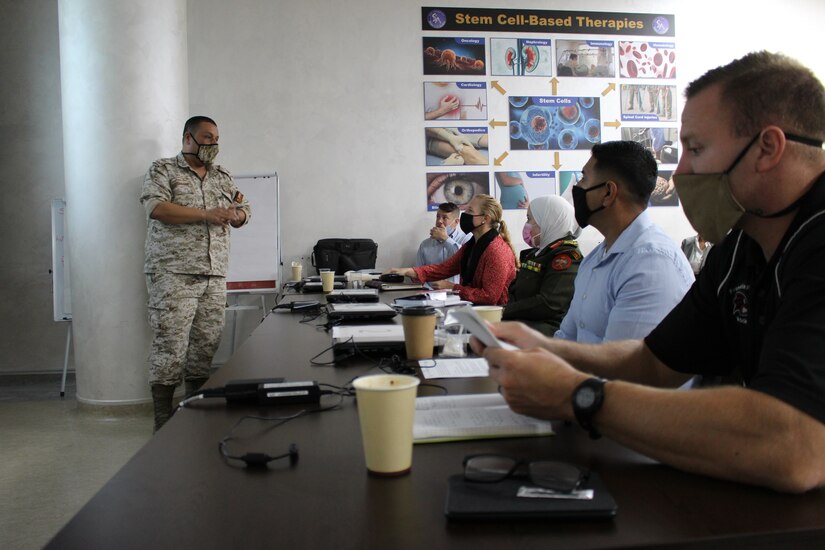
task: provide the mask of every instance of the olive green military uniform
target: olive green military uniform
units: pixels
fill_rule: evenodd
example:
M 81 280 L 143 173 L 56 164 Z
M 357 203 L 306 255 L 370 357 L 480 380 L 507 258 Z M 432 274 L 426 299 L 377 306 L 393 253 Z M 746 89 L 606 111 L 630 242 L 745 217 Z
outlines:
M 205 222 L 182 224 L 168 224 L 151 218 L 152 211 L 162 202 L 169 202 L 188 207 L 203 209 L 232 206 L 233 202 L 246 213 L 246 223 L 250 218 L 249 204 L 239 193 L 230 173 L 220 166 L 208 165 L 207 173 L 202 181 L 186 162 L 181 153 L 175 157 L 157 160 L 150 167 L 145 177 L 140 200 L 146 211 L 148 227 L 145 249 L 145 271 L 149 296 L 148 310 L 153 339 L 150 355 L 150 385 L 176 386 L 184 380 L 208 378 L 212 360 L 221 339 L 225 317 L 226 287 L 225 282 L 229 258 L 229 228 Z
M 503 320 L 518 320 L 547 335 L 552 336 L 558 328 L 570 305 L 574 289 L 574 282 L 582 257 L 577 242 L 569 235 L 543 248 L 535 257 L 536 248 L 526 250 L 521 253 L 520 268 L 516 278 L 508 289 L 509 299 L 503 313 Z

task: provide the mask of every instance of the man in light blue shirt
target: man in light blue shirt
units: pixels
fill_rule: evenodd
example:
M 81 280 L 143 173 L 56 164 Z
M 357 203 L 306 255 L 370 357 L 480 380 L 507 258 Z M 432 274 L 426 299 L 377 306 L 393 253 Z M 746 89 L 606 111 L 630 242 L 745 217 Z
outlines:
M 445 261 L 457 252 L 460 247 L 472 237 L 466 234 L 458 227 L 460 214 L 458 206 L 451 202 L 446 202 L 439 205 L 436 215 L 436 224 L 430 231 L 430 238 L 424 240 L 419 246 L 415 266 L 439 264 Z M 458 284 L 459 275 L 448 279 L 449 281 Z
M 694 279 L 691 267 L 678 245 L 658 226 L 651 221 L 646 208 L 657 178 L 657 167 L 653 155 L 639 144 L 631 141 L 617 141 L 595 145 L 582 172 L 582 179 L 572 188 L 577 222 L 582 227 L 591 224 L 604 236 L 604 240 L 580 264 L 571 306 L 554 337 L 585 343 L 600 343 L 605 341 L 644 338 L 684 296 Z

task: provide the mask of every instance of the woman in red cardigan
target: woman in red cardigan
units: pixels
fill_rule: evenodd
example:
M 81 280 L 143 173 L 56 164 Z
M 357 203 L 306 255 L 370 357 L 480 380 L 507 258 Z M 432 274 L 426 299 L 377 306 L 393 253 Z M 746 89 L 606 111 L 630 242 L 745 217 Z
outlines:
M 434 281 L 431 286 L 438 289 L 451 289 L 463 299 L 477 304 L 492 305 L 505 305 L 508 300 L 508 287 L 516 276 L 516 260 L 506 225 L 502 218 L 502 208 L 499 202 L 490 195 L 481 194 L 475 196 L 470 202 L 466 211 L 461 213 L 460 226 L 465 233 L 472 233 L 473 237 L 459 249 L 457 253 L 442 263 L 412 268 L 393 268 L 389 272 L 399 274 L 424 282 Z M 460 273 L 460 284 L 454 284 L 444 280 Z

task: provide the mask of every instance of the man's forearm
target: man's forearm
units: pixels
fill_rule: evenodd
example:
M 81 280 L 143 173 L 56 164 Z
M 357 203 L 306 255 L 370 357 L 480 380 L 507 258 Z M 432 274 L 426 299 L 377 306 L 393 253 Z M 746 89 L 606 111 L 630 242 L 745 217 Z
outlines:
M 207 211 L 203 209 L 188 207 L 169 202 L 162 202 L 155 207 L 151 214 L 152 218 L 167 224 L 179 224 L 194 223 L 206 221 L 207 217 Z
M 628 340 L 609 342 L 598 344 L 583 344 L 556 338 L 547 338 L 544 347 L 564 359 L 579 370 L 609 379 L 618 379 L 658 387 L 677 387 L 686 381 L 690 376 L 673 371 L 661 363 L 652 353 L 642 340 Z
M 688 391 L 661 390 L 622 382 L 611 382 L 606 386 L 604 405 L 594 418 L 595 427 L 604 435 L 655 459 L 684 470 L 727 479 L 770 487 L 780 491 L 799 492 L 813 488 L 825 482 L 825 463 L 820 459 L 825 451 L 825 425 L 779 400 L 761 392 L 734 386 Z

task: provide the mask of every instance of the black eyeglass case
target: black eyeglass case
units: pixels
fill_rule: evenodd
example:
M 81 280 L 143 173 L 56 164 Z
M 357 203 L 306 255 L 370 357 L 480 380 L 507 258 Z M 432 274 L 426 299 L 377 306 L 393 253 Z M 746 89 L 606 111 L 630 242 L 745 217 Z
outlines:
M 617 512 L 616 502 L 607 490 L 599 476 L 595 472 L 590 472 L 590 477 L 582 489 L 594 489 L 594 496 L 592 500 L 555 499 L 541 498 L 528 498 L 516 496 L 520 487 L 531 484 L 527 480 L 512 478 L 494 483 L 478 483 L 465 481 L 462 473 L 449 477 L 445 514 L 450 521 L 497 520 L 535 520 L 606 519 L 613 518 Z

